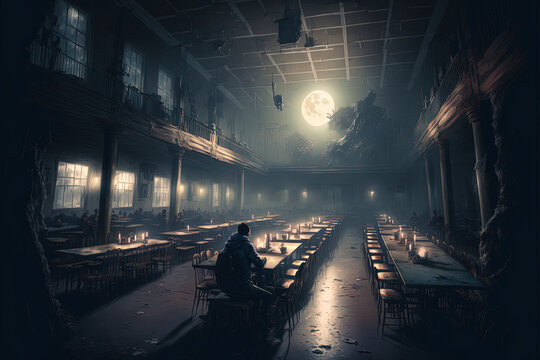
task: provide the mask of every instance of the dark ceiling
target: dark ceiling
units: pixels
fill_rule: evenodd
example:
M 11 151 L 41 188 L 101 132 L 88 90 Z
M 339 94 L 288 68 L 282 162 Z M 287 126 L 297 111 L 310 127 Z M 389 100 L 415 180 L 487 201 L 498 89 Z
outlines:
M 277 20 L 283 17 L 287 2 L 283 0 L 204 0 L 196 1 L 174 0 L 138 0 L 139 4 L 174 37 L 181 42 L 212 76 L 217 76 L 219 84 L 230 90 L 240 102 L 251 102 L 256 93 L 269 93 L 273 73 L 276 82 L 291 84 L 316 81 L 343 80 L 356 81 L 368 79 L 370 85 L 376 84 L 381 87 L 409 82 L 436 0 L 377 0 L 340 2 L 325 0 L 288 0 L 290 9 L 300 8 L 302 12 L 302 35 L 296 45 L 280 46 L 277 40 Z M 314 47 L 305 47 L 306 31 L 314 40 Z

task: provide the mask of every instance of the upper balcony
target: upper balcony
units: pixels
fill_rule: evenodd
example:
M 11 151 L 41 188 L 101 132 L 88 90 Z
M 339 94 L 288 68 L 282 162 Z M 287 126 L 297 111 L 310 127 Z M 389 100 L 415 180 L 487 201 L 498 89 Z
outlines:
M 442 69 L 442 73 L 435 82 L 433 95 L 426 100 L 414 130 L 414 151 L 420 152 L 432 143 L 437 136 L 459 119 L 466 109 L 474 103 L 486 97 L 488 93 L 502 87 L 502 83 L 509 80 L 509 74 L 521 65 L 520 61 L 515 61 L 509 66 L 505 59 L 514 51 L 512 44 L 513 39 L 511 30 L 512 12 L 504 2 L 494 1 L 488 12 L 485 8 L 481 15 L 474 17 L 470 24 L 461 23 L 456 32 L 460 40 L 459 47 Z
M 135 130 L 152 129 L 150 132 L 145 130 L 144 133 L 167 142 L 175 143 L 189 150 L 196 151 L 213 157 L 219 160 L 237 165 L 260 172 L 266 170 L 266 165 L 247 145 L 239 143 L 226 136 L 219 130 L 187 116 L 177 108 L 168 109 L 158 95 L 145 93 L 116 79 L 110 74 L 98 70 L 76 59 L 48 46 L 42 45 L 35 41 L 30 45 L 30 64 L 36 67 L 39 72 L 45 69 L 47 73 L 69 83 L 73 87 L 84 90 L 110 103 L 105 105 L 86 96 L 85 101 L 95 108 L 103 110 L 103 113 L 117 111 L 119 117 L 125 118 L 126 128 Z M 57 97 L 70 96 L 68 89 L 64 93 L 54 91 Z

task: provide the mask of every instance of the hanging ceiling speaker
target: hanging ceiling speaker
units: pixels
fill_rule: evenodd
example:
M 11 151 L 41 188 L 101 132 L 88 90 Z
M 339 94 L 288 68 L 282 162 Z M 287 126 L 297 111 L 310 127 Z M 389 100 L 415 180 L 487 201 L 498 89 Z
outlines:
M 278 24 L 278 41 L 281 45 L 288 44 L 292 44 L 297 43 L 299 39 L 301 34 L 301 16 L 300 9 L 286 9 L 284 14 L 284 18 L 277 20 Z

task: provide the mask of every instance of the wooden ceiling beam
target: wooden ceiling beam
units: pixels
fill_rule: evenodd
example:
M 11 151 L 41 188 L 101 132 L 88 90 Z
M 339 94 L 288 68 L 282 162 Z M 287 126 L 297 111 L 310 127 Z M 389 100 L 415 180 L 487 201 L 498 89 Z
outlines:
M 385 38 L 383 46 L 383 62 L 381 72 L 380 83 L 380 87 L 381 89 L 384 85 L 384 80 L 386 69 L 388 45 L 389 32 L 392 15 L 393 6 L 394 4 L 394 0 L 390 0 L 389 8 L 386 26 L 385 31 Z
M 345 64 L 346 78 L 348 82 L 350 79 L 349 59 L 348 50 L 347 28 L 344 9 L 344 6 L 342 2 L 339 3 L 340 13 L 341 19 L 342 33 L 344 48 L 344 58 Z

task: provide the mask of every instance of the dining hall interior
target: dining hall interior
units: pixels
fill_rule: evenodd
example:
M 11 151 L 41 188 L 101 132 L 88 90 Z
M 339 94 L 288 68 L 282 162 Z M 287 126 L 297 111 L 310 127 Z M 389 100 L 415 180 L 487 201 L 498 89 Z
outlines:
M 3 117 L 2 276 L 2 354 L 7 359 L 476 359 L 539 359 L 539 121 L 538 2 L 521 0 L 111 0 L 24 0 L 2 4 Z

